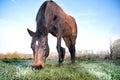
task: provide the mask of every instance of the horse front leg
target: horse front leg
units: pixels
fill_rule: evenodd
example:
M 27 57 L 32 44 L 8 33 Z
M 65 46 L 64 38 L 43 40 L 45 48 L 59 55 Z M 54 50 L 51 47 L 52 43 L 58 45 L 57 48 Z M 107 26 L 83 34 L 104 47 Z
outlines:
M 57 47 L 56 47 L 58 52 L 59 60 L 58 59 L 59 65 L 60 66 L 64 60 L 65 52 L 65 48 L 61 47 L 61 37 L 60 34 L 57 38 Z

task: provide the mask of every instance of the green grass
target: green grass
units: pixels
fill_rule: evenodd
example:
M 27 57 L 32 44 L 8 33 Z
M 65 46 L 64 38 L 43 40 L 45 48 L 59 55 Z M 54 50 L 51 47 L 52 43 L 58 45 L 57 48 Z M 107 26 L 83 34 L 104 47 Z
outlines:
M 62 66 L 59 67 L 57 61 L 47 61 L 46 64 L 45 68 L 44 68 L 40 70 L 33 70 L 31 67 L 32 61 L 30 60 L 12 60 L 8 61 L 4 60 L 5 61 L 1 60 L 0 63 L 0 80 L 120 80 L 120 60 L 115 61 L 115 60 L 98 61 L 76 61 L 76 63 L 71 65 L 69 61 L 65 61 Z

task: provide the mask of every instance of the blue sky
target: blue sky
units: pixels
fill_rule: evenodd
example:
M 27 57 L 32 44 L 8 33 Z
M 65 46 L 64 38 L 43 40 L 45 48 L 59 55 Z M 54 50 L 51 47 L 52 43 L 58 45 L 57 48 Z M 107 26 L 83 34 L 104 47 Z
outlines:
M 105 51 L 109 49 L 109 43 L 110 37 L 113 42 L 116 39 L 120 38 L 120 1 L 118 0 L 74 0 L 76 1 L 70 0 L 54 0 L 57 4 L 61 6 L 66 13 L 75 17 L 77 23 L 78 29 L 78 35 L 76 45 L 76 49 L 79 50 L 92 50 L 94 51 L 105 50 Z M 4 53 L 8 52 L 12 52 L 16 51 L 24 53 L 32 53 L 32 51 L 30 47 L 31 39 L 31 38 L 28 34 L 26 29 L 29 28 L 34 31 L 36 30 L 36 26 L 35 21 L 36 15 L 38 10 L 41 5 L 45 0 L 0 0 L 0 52 L 4 52 Z M 52 52 L 56 51 L 56 38 L 52 36 L 49 33 L 49 41 L 50 51 Z M 63 41 L 62 40 L 62 44 L 65 48 L 65 45 Z

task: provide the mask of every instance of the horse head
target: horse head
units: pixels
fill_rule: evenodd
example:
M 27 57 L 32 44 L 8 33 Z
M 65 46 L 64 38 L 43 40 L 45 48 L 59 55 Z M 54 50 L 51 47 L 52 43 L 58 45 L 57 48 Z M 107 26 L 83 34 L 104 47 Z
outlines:
M 40 69 L 44 67 L 46 59 L 47 56 L 48 58 L 49 52 L 48 40 L 47 36 L 41 35 L 39 38 L 37 34 L 39 33 L 35 32 L 34 32 L 28 29 L 27 30 L 29 34 L 32 38 L 31 45 L 32 51 L 33 49 L 34 63 L 32 65 L 33 68 Z

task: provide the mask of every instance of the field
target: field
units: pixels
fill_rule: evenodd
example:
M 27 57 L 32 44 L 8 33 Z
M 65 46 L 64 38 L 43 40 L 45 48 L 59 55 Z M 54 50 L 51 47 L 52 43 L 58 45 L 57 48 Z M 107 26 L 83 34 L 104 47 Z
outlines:
M 120 80 L 120 60 L 116 60 L 94 61 L 88 60 L 90 61 L 76 61 L 76 63 L 71 65 L 69 61 L 64 61 L 63 65 L 59 67 L 58 64 L 58 62 L 53 60 L 48 60 L 46 63 L 46 67 L 41 70 L 35 70 L 31 68 L 32 60 L 0 60 L 0 80 Z

